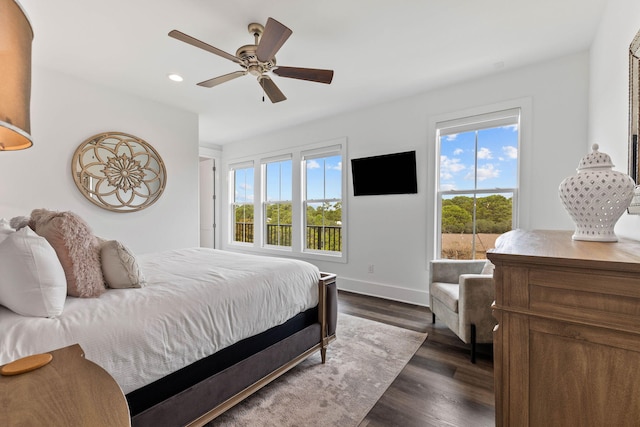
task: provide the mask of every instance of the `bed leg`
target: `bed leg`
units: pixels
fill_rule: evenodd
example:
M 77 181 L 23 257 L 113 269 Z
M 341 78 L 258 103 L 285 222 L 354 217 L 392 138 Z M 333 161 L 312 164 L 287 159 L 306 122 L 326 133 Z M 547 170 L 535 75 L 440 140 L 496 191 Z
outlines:
M 327 287 L 335 283 L 336 278 L 334 274 L 325 273 L 321 273 L 321 278 L 319 282 L 319 302 L 318 306 L 319 312 L 320 333 L 320 343 L 321 363 L 325 365 L 326 361 L 327 348 L 331 338 L 328 335 L 328 321 L 327 317 L 328 313 Z

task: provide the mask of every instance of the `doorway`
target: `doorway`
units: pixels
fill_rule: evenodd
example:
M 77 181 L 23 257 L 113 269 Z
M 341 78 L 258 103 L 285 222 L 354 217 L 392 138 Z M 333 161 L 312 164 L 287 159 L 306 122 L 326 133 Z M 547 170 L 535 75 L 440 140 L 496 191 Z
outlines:
M 199 168 L 200 192 L 199 196 L 200 200 L 200 247 L 212 248 L 216 248 L 216 164 L 214 158 L 200 157 Z

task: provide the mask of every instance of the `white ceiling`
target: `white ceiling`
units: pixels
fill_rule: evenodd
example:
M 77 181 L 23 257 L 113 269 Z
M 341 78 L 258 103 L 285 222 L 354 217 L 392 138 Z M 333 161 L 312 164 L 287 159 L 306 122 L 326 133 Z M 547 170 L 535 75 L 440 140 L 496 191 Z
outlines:
M 608 0 L 273 0 L 20 0 L 34 27 L 33 61 L 35 65 L 55 70 L 198 113 L 200 118 L 200 139 L 203 143 L 222 144 L 299 123 L 469 79 L 588 49 Z M 262 101 L 262 90 L 253 76 L 248 75 L 212 88 L 196 87 L 197 82 L 241 69 L 237 64 L 166 36 L 170 30 L 177 29 L 232 54 L 242 45 L 254 43 L 246 28 L 250 22 L 264 23 L 271 16 L 294 31 L 277 55 L 278 65 L 333 69 L 335 73 L 332 84 L 328 85 L 272 76 L 288 100 L 277 104 Z M 185 78 L 182 83 L 171 82 L 166 76 L 170 73 L 179 73 Z

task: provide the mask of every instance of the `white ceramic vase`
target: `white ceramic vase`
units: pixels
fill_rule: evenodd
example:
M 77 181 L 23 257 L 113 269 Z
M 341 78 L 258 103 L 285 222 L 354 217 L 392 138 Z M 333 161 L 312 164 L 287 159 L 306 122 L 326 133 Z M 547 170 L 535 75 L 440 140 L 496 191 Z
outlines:
M 559 187 L 559 194 L 563 204 L 576 225 L 573 240 L 609 242 L 616 242 L 618 239 L 614 232 L 614 226 L 629 205 L 633 197 L 635 184 L 631 177 L 624 173 L 612 170 L 613 166 L 610 156 L 598 151 L 598 144 L 592 146 L 593 151 L 582 158 L 577 169 L 577 174 L 564 179 Z

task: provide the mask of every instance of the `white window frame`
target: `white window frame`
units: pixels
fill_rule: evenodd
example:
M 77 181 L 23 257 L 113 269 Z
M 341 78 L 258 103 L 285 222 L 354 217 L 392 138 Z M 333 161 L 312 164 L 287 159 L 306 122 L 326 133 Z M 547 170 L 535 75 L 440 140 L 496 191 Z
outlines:
M 254 188 L 262 190 L 254 193 L 254 243 L 237 242 L 233 241 L 233 224 L 232 209 L 226 209 L 230 216 L 227 226 L 227 236 L 224 243 L 224 249 L 246 252 L 252 252 L 270 255 L 292 257 L 309 260 L 327 261 L 343 263 L 347 262 L 348 227 L 347 184 L 347 138 L 343 137 L 332 140 L 265 153 L 260 153 L 226 161 L 227 175 L 229 182 L 227 196 L 227 205 L 232 206 L 234 199 L 232 176 L 233 170 L 248 164 L 253 164 L 255 169 L 254 174 L 255 183 Z M 321 157 L 323 153 L 331 153 L 341 156 L 342 160 L 341 187 L 342 221 L 341 227 L 342 239 L 341 253 L 337 253 L 333 251 L 312 251 L 306 250 L 304 235 L 306 228 L 305 220 L 304 193 L 306 186 L 304 180 L 304 156 L 317 155 Z M 283 159 L 288 156 L 292 161 L 292 247 L 286 247 L 266 244 L 266 233 L 264 223 L 264 210 L 266 198 L 265 178 L 263 165 L 275 159 Z
M 474 199 L 483 194 L 495 194 L 512 193 L 512 229 L 517 228 L 519 223 L 519 199 L 523 134 L 522 130 L 523 110 L 528 111 L 528 107 L 514 106 L 513 107 L 493 110 L 470 115 L 461 115 L 455 118 L 435 122 L 435 147 L 436 151 L 435 160 L 435 204 L 434 223 L 435 227 L 434 236 L 434 254 L 433 258 L 440 259 L 442 248 L 442 217 L 441 219 L 443 197 L 447 195 L 473 195 Z M 469 189 L 440 191 L 440 157 L 441 137 L 449 135 L 498 127 L 511 124 L 518 124 L 518 158 L 516 184 L 516 188 Z M 475 164 L 477 171 L 477 141 L 476 143 Z M 473 222 L 477 222 L 474 214 Z
M 228 194 L 230 195 L 229 202 L 229 224 L 228 228 L 229 232 L 229 242 L 235 245 L 248 246 L 255 244 L 256 238 L 256 218 L 255 199 L 256 195 L 255 178 L 255 170 L 253 161 L 246 161 L 239 163 L 235 163 L 229 166 L 229 181 Z M 254 210 L 254 219 L 253 242 L 243 242 L 234 240 L 235 232 L 235 207 L 237 204 L 235 198 L 235 171 L 244 169 L 254 169 L 254 175 L 253 194 L 254 200 L 253 204 Z M 244 202 L 243 205 L 249 205 L 252 203 Z
M 261 173 L 262 195 L 261 199 L 262 211 L 262 236 L 263 247 L 278 250 L 291 251 L 293 246 L 293 198 L 293 160 L 291 152 L 280 156 L 261 159 Z M 275 203 L 290 203 L 292 206 L 292 242 L 291 246 L 276 245 L 268 244 L 268 237 L 266 219 L 267 221 L 267 205 Z M 267 201 L 267 165 L 271 163 L 281 162 L 289 160 L 292 164 L 292 186 L 291 190 L 292 198 L 291 200 L 280 200 L 282 199 Z
M 302 248 L 303 252 L 311 254 L 321 254 L 329 256 L 342 256 L 345 247 L 341 245 L 341 252 L 312 249 L 307 249 L 307 228 L 308 228 L 306 211 L 309 203 L 332 203 L 341 202 L 341 206 L 344 201 L 344 186 L 341 187 L 341 199 L 329 199 L 325 198 L 319 199 L 308 199 L 306 192 L 307 185 L 306 169 L 306 161 L 322 158 L 337 156 L 342 156 L 342 169 L 345 165 L 345 158 L 342 154 L 340 145 L 324 147 L 319 149 L 307 150 L 301 153 L 301 171 L 303 172 L 302 183 L 302 202 L 303 226 L 301 230 L 303 244 Z M 341 238 L 344 237 L 344 209 L 343 207 L 341 218 Z M 345 172 L 343 168 L 342 173 L 342 180 L 344 185 L 345 178 Z M 343 238 L 342 242 L 347 240 Z

